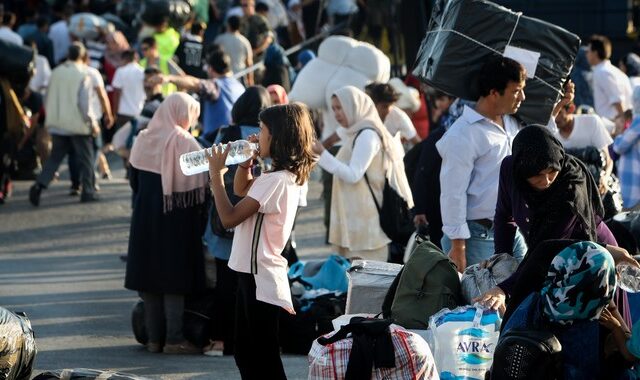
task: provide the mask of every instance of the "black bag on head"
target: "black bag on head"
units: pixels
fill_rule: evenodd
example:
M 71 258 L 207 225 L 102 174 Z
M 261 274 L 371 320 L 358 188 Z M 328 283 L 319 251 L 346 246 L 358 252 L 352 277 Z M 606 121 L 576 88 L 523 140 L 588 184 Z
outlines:
M 513 329 L 502 335 L 495 349 L 490 378 L 492 380 L 499 380 L 516 379 L 520 380 L 535 379 L 545 379 L 552 380 L 562 378 L 562 365 L 561 356 L 562 346 L 554 334 L 549 331 L 528 329 Z

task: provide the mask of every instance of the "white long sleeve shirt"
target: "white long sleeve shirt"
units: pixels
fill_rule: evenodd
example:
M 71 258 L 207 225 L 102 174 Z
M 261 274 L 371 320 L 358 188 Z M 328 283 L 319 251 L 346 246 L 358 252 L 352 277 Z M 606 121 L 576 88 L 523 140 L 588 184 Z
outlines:
M 606 60 L 593 67 L 593 81 L 594 107 L 597 114 L 608 119 L 612 120 L 616 117 L 618 113 L 613 103 L 621 103 L 623 110 L 632 109 L 631 101 L 632 91 L 630 82 L 628 77 L 621 71 L 617 67 L 613 66 L 609 60 Z
M 507 115 L 503 116 L 504 129 L 466 105 L 462 115 L 450 128 L 436 145 L 442 160 L 440 176 L 441 192 L 441 211 L 443 223 L 443 233 L 451 239 L 466 239 L 470 237 L 470 232 L 467 224 L 467 220 L 493 219 L 497 201 L 500 167 L 503 159 L 510 154 L 513 140 L 520 129 L 520 125 L 514 117 Z M 551 117 L 548 126 L 557 135 L 557 128 L 554 121 Z
M 318 163 L 322 168 L 348 183 L 355 183 L 362 179 L 367 169 L 382 147 L 381 139 L 376 132 L 370 129 L 363 130 L 355 141 L 352 154 L 349 163 L 347 164 L 339 160 L 329 152 L 325 150 L 320 156 Z

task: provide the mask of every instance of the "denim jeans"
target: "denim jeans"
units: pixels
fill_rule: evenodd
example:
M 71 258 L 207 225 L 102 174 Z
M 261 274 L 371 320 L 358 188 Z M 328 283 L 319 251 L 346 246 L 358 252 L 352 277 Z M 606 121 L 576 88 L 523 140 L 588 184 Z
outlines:
M 467 221 L 471 236 L 465 241 L 467 266 L 479 263 L 489 258 L 495 253 L 494 240 L 494 230 L 492 225 L 490 228 L 476 222 L 471 221 Z M 514 240 L 513 256 L 521 262 L 527 250 L 526 244 L 522 235 L 517 230 Z M 441 240 L 443 252 L 448 253 L 451 248 L 451 241 L 445 234 Z

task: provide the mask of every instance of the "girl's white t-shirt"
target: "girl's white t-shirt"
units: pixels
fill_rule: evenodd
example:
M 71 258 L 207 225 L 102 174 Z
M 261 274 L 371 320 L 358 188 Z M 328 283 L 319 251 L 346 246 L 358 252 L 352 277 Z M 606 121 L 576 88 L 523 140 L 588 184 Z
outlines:
M 296 183 L 296 177 L 292 172 L 282 171 L 264 173 L 255 179 L 247 195 L 260 203 L 259 211 L 235 227 L 232 249 L 228 265 L 233 270 L 244 273 L 253 273 L 256 281 L 256 296 L 257 300 L 282 307 L 289 312 L 294 314 L 287 272 L 287 261 L 281 254 L 291 233 L 301 193 L 301 186 Z M 253 249 L 257 250 L 255 257 L 251 254 Z

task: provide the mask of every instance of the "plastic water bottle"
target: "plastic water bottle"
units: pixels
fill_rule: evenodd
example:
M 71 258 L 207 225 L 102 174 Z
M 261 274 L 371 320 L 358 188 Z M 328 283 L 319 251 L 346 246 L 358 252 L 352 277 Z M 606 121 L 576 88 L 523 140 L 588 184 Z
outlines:
M 181 171 L 186 175 L 193 175 L 208 171 L 209 168 L 208 159 L 206 159 L 212 155 L 212 148 L 207 148 L 197 151 L 186 153 L 180 156 L 179 161 Z M 225 164 L 230 165 L 238 164 L 246 161 L 250 159 L 258 149 L 257 144 L 249 142 L 245 140 L 238 140 L 226 144 L 222 144 L 222 150 L 225 150 L 227 145 L 231 145 Z
M 619 287 L 628 292 L 632 293 L 636 293 L 640 292 L 640 268 L 635 267 L 630 264 L 625 262 L 620 262 L 616 267 L 617 272 L 618 276 L 618 283 Z

